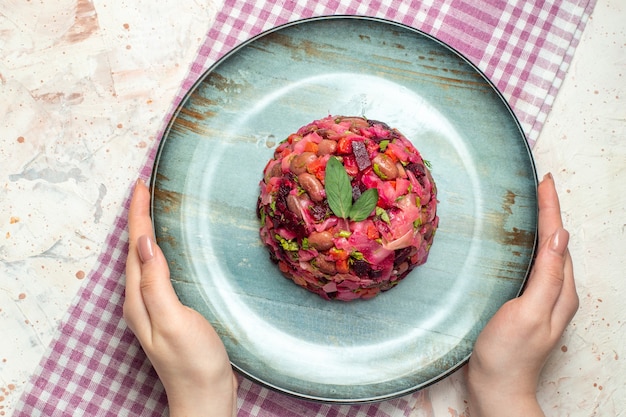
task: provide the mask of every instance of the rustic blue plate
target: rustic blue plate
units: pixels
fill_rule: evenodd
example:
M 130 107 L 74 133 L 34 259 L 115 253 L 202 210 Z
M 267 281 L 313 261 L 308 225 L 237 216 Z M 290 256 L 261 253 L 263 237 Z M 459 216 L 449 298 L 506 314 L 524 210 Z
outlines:
M 422 32 L 388 21 L 359 17 L 328 17 L 299 21 L 265 32 L 233 50 L 207 71 L 190 90 L 163 137 L 153 173 L 153 218 L 157 238 L 170 263 L 174 287 L 182 302 L 200 311 L 214 325 L 224 342 L 234 367 L 246 377 L 281 392 L 307 399 L 339 403 L 358 403 L 384 400 L 410 393 L 445 377 L 465 363 L 483 326 L 503 303 L 520 293 L 535 251 L 537 218 L 536 173 L 527 142 L 511 109 L 489 80 L 457 52 Z M 413 271 L 399 286 L 368 301 L 328 302 L 283 278 L 258 237 L 259 224 L 255 210 L 262 171 L 276 144 L 302 125 L 327 115 L 361 115 L 386 122 L 404 133 L 431 163 L 438 187 L 440 226 L 427 263 Z

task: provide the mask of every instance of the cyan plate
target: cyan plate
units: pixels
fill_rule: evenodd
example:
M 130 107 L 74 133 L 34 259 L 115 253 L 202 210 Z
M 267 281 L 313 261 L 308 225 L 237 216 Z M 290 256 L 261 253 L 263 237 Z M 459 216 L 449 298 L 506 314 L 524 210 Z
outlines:
M 481 329 L 502 304 L 520 293 L 534 253 L 537 221 L 536 173 L 527 142 L 509 106 L 484 75 L 450 47 L 414 29 L 386 21 L 359 17 L 328 17 L 300 21 L 265 32 L 238 47 L 209 69 L 189 92 L 165 133 L 153 172 L 153 218 L 157 238 L 170 263 L 174 287 L 182 302 L 200 311 L 219 331 L 235 369 L 258 383 L 301 398 L 338 403 L 357 403 L 383 400 L 410 393 L 445 377 L 464 364 Z M 369 301 L 328 302 L 285 279 L 270 261 L 258 235 L 259 224 L 255 210 L 262 171 L 277 143 L 306 123 L 328 115 L 361 115 L 385 122 L 403 132 L 433 165 L 433 174 L 438 187 L 440 225 L 427 263 L 413 271 L 399 286 Z

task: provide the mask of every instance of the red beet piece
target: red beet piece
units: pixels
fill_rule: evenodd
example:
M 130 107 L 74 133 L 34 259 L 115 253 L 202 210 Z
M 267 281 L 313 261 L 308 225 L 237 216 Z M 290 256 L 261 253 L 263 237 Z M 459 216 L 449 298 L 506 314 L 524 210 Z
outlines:
M 356 159 L 357 165 L 361 171 L 371 166 L 371 162 L 367 151 L 365 145 L 362 141 L 353 141 L 352 146 L 353 153 Z

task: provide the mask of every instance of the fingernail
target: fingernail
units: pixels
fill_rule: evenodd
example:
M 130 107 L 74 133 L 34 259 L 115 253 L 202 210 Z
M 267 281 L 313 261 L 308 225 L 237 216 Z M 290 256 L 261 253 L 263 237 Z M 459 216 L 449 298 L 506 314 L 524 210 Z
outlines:
M 142 235 L 142 236 L 138 238 L 137 245 L 139 256 L 143 263 L 147 262 L 154 257 L 154 248 L 152 240 L 146 235 Z
M 553 180 L 553 176 L 551 172 L 549 172 L 545 174 L 543 178 L 545 180 L 550 179 L 548 180 Z
M 569 238 L 569 233 L 564 228 L 559 228 L 553 235 L 551 239 L 550 245 L 550 249 L 562 255 L 564 255 L 567 249 Z
M 136 181 L 136 186 L 140 186 L 147 187 L 147 185 L 145 181 L 141 178 L 138 178 Z

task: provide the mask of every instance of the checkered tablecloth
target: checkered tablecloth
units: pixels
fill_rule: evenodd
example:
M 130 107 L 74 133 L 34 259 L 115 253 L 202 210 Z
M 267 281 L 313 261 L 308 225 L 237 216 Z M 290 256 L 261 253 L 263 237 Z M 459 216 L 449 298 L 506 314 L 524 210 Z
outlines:
M 285 0 L 255 1 L 226 0 L 194 61 L 169 114 L 164 116 L 163 127 L 187 91 L 204 71 L 236 45 L 265 30 L 290 21 L 313 16 L 336 14 L 376 16 L 403 23 L 433 35 L 461 52 L 491 79 L 511 105 L 525 132 L 530 145 L 534 144 L 559 89 L 595 0 L 425 0 L 421 1 L 379 0 L 328 0 L 321 2 L 302 0 Z M 102 253 L 64 318 L 58 331 L 16 407 L 14 416 L 167 416 L 166 398 L 163 388 L 138 343 L 121 317 L 124 292 L 124 274 L 128 235 L 126 229 L 127 200 L 113 226 Z M 238 398 L 239 416 L 377 416 L 431 415 L 418 412 L 424 393 L 420 392 L 387 402 L 354 406 L 336 406 L 302 401 L 270 391 L 242 378 Z M 148 178 L 154 163 L 156 143 L 138 176 Z

